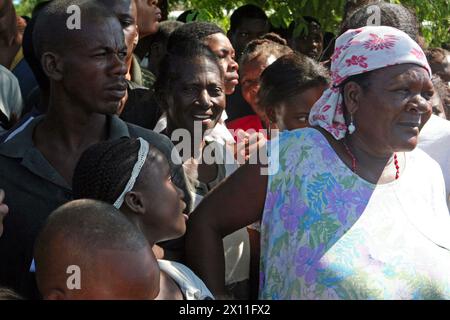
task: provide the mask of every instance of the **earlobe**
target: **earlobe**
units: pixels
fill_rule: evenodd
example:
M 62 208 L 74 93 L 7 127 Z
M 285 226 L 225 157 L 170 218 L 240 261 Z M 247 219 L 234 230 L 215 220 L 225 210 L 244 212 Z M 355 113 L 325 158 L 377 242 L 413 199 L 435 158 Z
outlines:
M 141 192 L 130 191 L 125 195 L 125 199 L 124 202 L 126 205 L 133 213 L 138 214 L 144 214 L 145 212 L 145 207 Z
M 45 73 L 51 80 L 60 81 L 62 78 L 62 61 L 58 55 L 54 53 L 50 52 L 46 52 L 42 55 L 41 60 L 41 64 L 42 68 Z

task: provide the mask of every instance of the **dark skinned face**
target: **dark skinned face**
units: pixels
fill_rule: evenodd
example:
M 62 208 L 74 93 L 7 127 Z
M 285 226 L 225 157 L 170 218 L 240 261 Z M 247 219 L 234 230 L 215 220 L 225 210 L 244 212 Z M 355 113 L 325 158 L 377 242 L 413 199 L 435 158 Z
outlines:
M 235 60 L 235 51 L 228 38 L 224 34 L 220 33 L 216 33 L 206 37 L 204 43 L 217 55 L 219 59 L 225 74 L 225 94 L 229 95 L 233 93 L 238 82 L 239 77 L 238 72 L 238 65 Z
M 184 196 L 183 191 L 176 186 L 172 181 L 169 163 L 162 153 L 156 152 L 154 159 L 147 159 L 138 178 L 138 182 L 134 190 L 141 193 L 145 208 L 145 213 L 142 217 L 142 224 L 145 229 L 145 233 L 151 235 L 154 242 L 158 242 L 168 240 L 175 239 L 182 236 L 186 230 L 186 220 L 187 216 L 182 213 L 186 206 L 183 200 Z
M 219 120 L 225 107 L 225 101 L 224 84 L 223 79 L 217 65 L 208 59 L 203 57 L 199 57 L 185 64 L 183 69 L 179 71 L 179 76 L 178 80 L 174 82 L 166 100 L 168 111 L 169 122 L 173 128 L 186 128 L 193 136 L 194 132 L 194 122 L 201 123 L 202 130 L 213 129 Z
M 139 32 L 141 38 L 154 34 L 158 31 L 159 23 L 161 19 L 161 10 L 157 7 L 158 1 L 156 0 L 136 0 L 137 10 L 137 21 Z
M 317 61 L 322 53 L 323 49 L 323 35 L 320 27 L 314 22 L 309 25 L 308 35 L 303 35 L 296 37 L 291 38 L 291 48 Z
M 292 130 L 306 127 L 309 125 L 308 121 L 310 110 L 315 103 L 321 96 L 326 87 L 324 86 L 316 86 L 305 90 L 283 101 L 280 105 L 273 109 L 274 119 L 279 130 Z
M 386 154 L 402 151 L 411 151 L 416 147 L 419 133 L 419 128 L 431 113 L 431 105 L 430 100 L 434 93 L 433 85 L 426 70 L 414 64 L 401 64 L 374 71 L 369 77 L 369 87 L 362 90 L 357 109 L 354 113 L 355 133 L 350 137 L 359 139 L 372 147 L 375 152 Z
M 109 18 L 100 23 L 85 23 L 84 28 L 74 39 L 71 47 L 66 49 L 62 56 L 63 68 L 62 86 L 68 96 L 76 103 L 81 106 L 86 113 L 91 113 L 112 114 L 116 113 L 120 102 L 126 92 L 126 86 L 125 77 L 127 70 L 125 62 L 127 51 L 124 41 L 124 37 L 121 25 L 115 18 Z
M 109 0 L 107 5 L 108 5 L 120 21 L 124 33 L 126 46 L 127 46 L 127 55 L 126 59 L 128 64 L 131 60 L 133 51 L 137 43 L 138 38 L 137 17 L 137 10 L 135 0 Z
M 244 19 L 231 35 L 231 41 L 233 46 L 236 51 L 237 56 L 239 57 L 247 44 L 251 41 L 260 37 L 269 32 L 270 26 L 266 20 L 258 19 Z

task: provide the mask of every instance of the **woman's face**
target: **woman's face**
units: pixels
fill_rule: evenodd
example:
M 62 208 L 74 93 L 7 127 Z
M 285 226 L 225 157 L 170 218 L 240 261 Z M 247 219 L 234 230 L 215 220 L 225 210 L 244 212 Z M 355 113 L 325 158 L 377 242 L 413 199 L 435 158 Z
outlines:
M 356 131 L 351 137 L 360 139 L 376 153 L 385 154 L 401 151 L 410 151 L 416 148 L 420 125 L 431 115 L 431 105 L 430 100 L 434 93 L 433 86 L 427 71 L 423 68 L 414 64 L 401 64 L 374 71 L 369 77 L 369 84 L 367 88 L 359 91 L 359 102 L 355 102 L 357 109 L 353 114 Z
M 145 207 L 145 215 L 142 216 L 142 224 L 155 242 L 163 241 L 177 238 L 183 235 L 186 230 L 186 222 L 187 216 L 182 213 L 186 206 L 183 200 L 184 196 L 183 191 L 172 182 L 169 164 L 164 155 L 158 151 L 152 150 L 152 159 L 148 156 L 139 176 L 138 182 L 134 190 L 137 192 L 141 192 Z
M 209 129 L 213 129 L 219 120 L 225 107 L 224 81 L 219 68 L 214 62 L 204 57 L 199 57 L 189 61 L 184 61 L 184 63 L 178 63 L 178 66 L 183 66 L 179 71 L 177 79 L 172 84 L 165 99 L 168 111 L 168 118 L 170 125 L 173 129 L 182 128 L 186 129 L 192 134 L 194 134 L 194 122 L 201 123 L 202 133 Z
M 252 107 L 253 111 L 261 117 L 264 113 L 258 108 L 257 101 L 257 94 L 259 90 L 260 86 L 260 77 L 262 73 L 269 65 L 273 63 L 277 59 L 272 55 L 267 56 L 265 55 L 260 55 L 255 58 L 249 61 L 241 66 L 241 81 L 242 95 L 247 103 Z
M 271 120 L 276 122 L 278 129 L 282 131 L 285 130 L 293 130 L 306 127 L 309 125 L 308 120 L 310 111 L 315 102 L 319 99 L 326 88 L 326 86 L 316 86 L 305 90 L 287 99 L 271 111 L 274 116 Z
M 220 33 L 216 33 L 209 36 L 205 38 L 205 45 L 209 47 L 218 57 L 224 71 L 225 77 L 224 82 L 225 80 L 224 89 L 226 95 L 230 95 L 234 92 L 235 88 L 239 81 L 238 69 L 239 69 L 238 65 L 235 60 L 235 51 L 228 38 L 224 34 Z

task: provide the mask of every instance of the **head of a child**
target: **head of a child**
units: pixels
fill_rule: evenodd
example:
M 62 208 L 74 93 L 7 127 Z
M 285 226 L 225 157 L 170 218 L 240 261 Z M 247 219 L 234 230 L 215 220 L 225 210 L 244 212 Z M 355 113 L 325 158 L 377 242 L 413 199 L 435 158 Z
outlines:
M 313 105 L 321 96 L 323 92 L 328 86 L 329 82 L 329 78 L 327 70 L 318 63 L 303 54 L 297 53 L 291 53 L 280 58 L 264 70 L 261 76 L 261 85 L 258 95 L 258 106 L 264 110 L 270 122 L 275 123 L 279 130 L 292 130 L 308 126 L 308 121 L 309 113 Z
M 184 194 L 172 181 L 172 173 L 168 161 L 160 151 L 141 138 L 123 138 L 102 142 L 92 146 L 83 153 L 75 169 L 73 180 L 73 191 L 75 200 L 85 198 L 99 200 L 113 205 L 121 211 L 145 236 L 151 245 L 157 242 L 178 238 L 185 233 L 187 216 L 182 213 L 186 205 L 183 200 Z
M 44 299 L 59 300 L 133 299 L 142 300 L 153 299 L 159 294 L 159 268 L 150 246 L 141 232 L 122 214 L 111 205 L 96 200 L 78 200 L 67 203 L 55 210 L 48 218 L 37 239 L 34 252 L 38 288 Z
M 276 34 L 270 32 L 259 39 L 253 40 L 245 47 L 240 60 L 240 73 L 242 94 L 247 103 L 251 106 L 253 110 L 261 119 L 265 120 L 265 115 L 262 109 L 257 107 L 257 95 L 260 85 L 260 77 L 263 71 L 280 57 L 293 51 L 287 46 L 287 42 Z

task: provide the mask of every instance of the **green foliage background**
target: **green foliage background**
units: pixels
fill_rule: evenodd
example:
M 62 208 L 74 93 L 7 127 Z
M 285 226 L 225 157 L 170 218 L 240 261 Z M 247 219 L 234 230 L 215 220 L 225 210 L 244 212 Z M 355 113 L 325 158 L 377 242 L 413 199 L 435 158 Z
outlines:
M 228 17 L 236 7 L 249 3 L 256 4 L 266 10 L 271 19 L 271 21 L 275 27 L 287 27 L 293 19 L 301 22 L 301 16 L 308 15 L 316 17 L 321 23 L 326 31 L 337 32 L 342 18 L 344 5 L 347 0 L 169 0 L 169 6 L 171 10 L 175 8 L 180 9 L 196 8 L 200 11 L 199 20 L 213 21 L 217 23 L 227 30 L 229 25 Z M 415 10 L 420 21 L 425 21 L 422 30 L 427 43 L 431 46 L 440 46 L 445 43 L 450 45 L 450 0 L 392 0 L 389 2 L 404 4 Z M 15 7 L 20 15 L 30 15 L 31 11 L 35 4 L 44 0 L 22 0 L 21 4 Z M 300 26 L 299 33 L 303 26 Z

